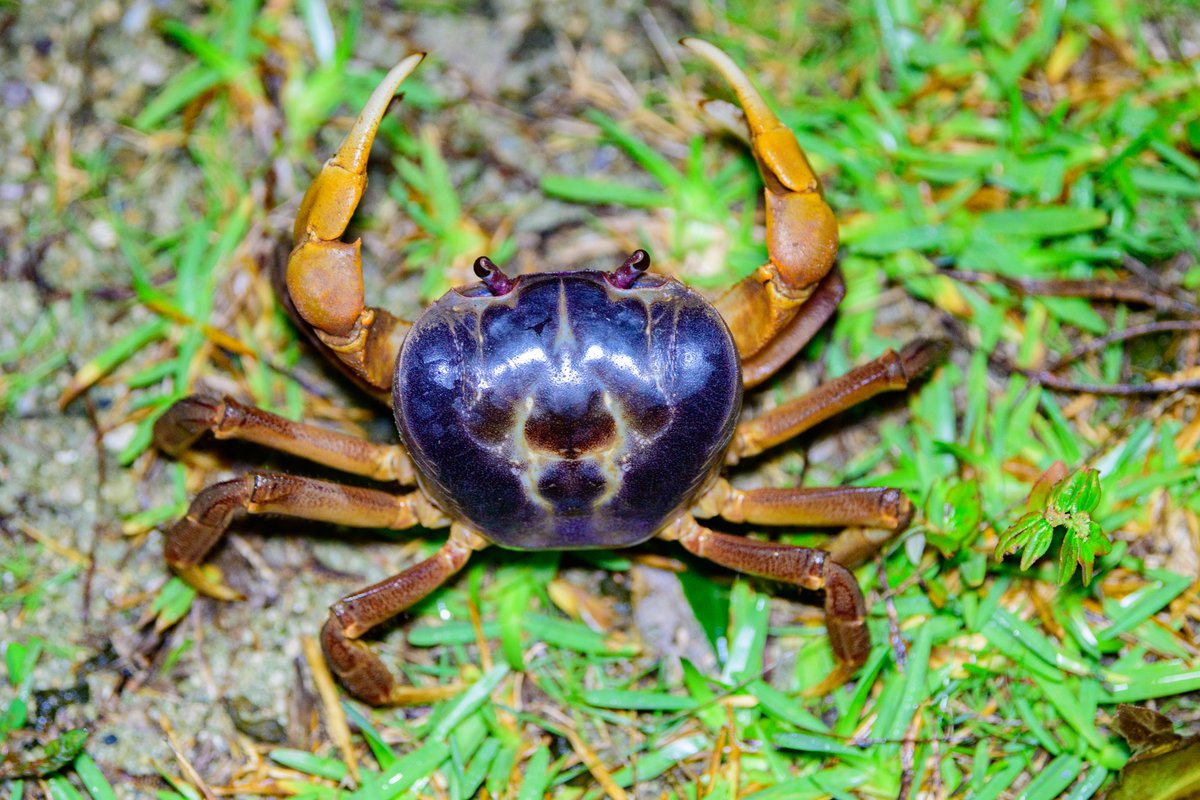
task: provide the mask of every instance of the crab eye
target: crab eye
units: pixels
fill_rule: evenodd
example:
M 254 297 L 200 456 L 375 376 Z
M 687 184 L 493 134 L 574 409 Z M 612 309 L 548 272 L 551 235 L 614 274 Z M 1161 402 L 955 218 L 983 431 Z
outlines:
M 610 284 L 619 289 L 628 289 L 642 273 L 650 268 L 650 258 L 646 250 L 638 249 L 629 256 L 622 265 L 612 272 L 607 274 L 606 278 Z
M 516 283 L 504 274 L 500 268 L 486 256 L 481 256 L 474 261 L 473 270 L 490 292 L 495 296 L 500 296 L 508 294 Z

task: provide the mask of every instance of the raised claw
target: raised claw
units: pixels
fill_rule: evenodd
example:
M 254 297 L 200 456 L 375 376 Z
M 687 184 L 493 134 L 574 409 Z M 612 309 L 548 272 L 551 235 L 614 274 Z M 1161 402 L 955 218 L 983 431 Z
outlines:
M 288 260 L 284 284 L 296 316 L 350 373 L 382 396 L 390 389 L 393 364 L 408 326 L 384 310 L 366 306 L 361 263 L 360 242 L 340 241 L 363 194 L 367 182 L 366 171 L 368 156 L 381 120 L 400 85 L 424 58 L 423 52 L 406 57 L 390 71 L 371 96 L 338 150 L 323 166 L 302 198 L 293 229 L 295 246 Z
M 763 349 L 791 322 L 819 282 L 832 270 L 838 247 L 838 231 L 835 217 L 823 197 L 820 182 L 791 131 L 779 121 L 739 67 L 721 49 L 697 38 L 684 38 L 681 43 L 714 66 L 731 85 L 744 112 L 751 135 L 752 149 L 765 185 L 768 263 L 730 290 L 715 303 L 730 327 L 742 357 L 747 360 Z
M 367 160 L 379 125 L 400 85 L 424 59 L 425 53 L 416 53 L 405 58 L 390 70 L 373 92 L 335 155 L 327 161 L 304 195 L 294 225 L 294 240 L 298 244 L 307 239 L 333 240 L 341 236 L 349 222 L 365 189 Z
M 706 60 L 717 69 L 733 89 L 743 110 L 750 133 L 755 156 L 764 168 L 764 179 L 778 183 L 777 194 L 782 188 L 797 192 L 821 192 L 820 183 L 790 130 L 779 121 L 742 71 L 725 52 L 704 40 L 689 37 L 681 40 L 681 44 Z

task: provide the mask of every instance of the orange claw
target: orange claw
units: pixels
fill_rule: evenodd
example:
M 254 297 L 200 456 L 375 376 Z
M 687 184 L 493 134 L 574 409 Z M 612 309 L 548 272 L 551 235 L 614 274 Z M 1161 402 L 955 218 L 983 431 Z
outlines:
M 743 109 L 751 135 L 752 148 L 766 187 L 768 263 L 730 290 L 715 303 L 730 327 L 741 355 L 746 359 L 765 348 L 793 318 L 819 282 L 832 268 L 838 249 L 838 231 L 835 217 L 823 198 L 820 182 L 791 131 L 778 120 L 738 66 L 723 51 L 703 40 L 685 37 L 681 43 L 714 66 L 731 85 Z
M 305 194 L 297 214 L 294 229 L 294 239 L 297 245 L 308 239 L 334 240 L 341 236 L 353 215 L 365 187 L 367 162 L 377 129 L 400 85 L 415 69 L 425 57 L 425 53 L 416 53 L 407 57 L 395 66 L 373 92 L 339 149 L 326 163 Z
M 820 183 L 790 130 L 784 126 L 772 112 L 741 70 L 725 52 L 703 40 L 690 37 L 681 40 L 682 44 L 704 58 L 718 70 L 734 90 L 745 115 L 756 157 L 764 168 L 764 179 L 773 179 L 782 187 L 798 192 L 821 192 Z
M 360 244 L 340 241 L 365 190 L 367 160 L 379 125 L 398 88 L 424 58 L 423 52 L 408 56 L 395 66 L 375 89 L 338 151 L 326 162 L 306 192 L 298 210 L 293 230 L 295 246 L 288 261 L 285 282 L 289 297 L 301 322 L 312 330 L 352 374 L 377 391 L 386 391 L 390 386 L 391 368 L 407 326 L 383 310 L 365 306 Z

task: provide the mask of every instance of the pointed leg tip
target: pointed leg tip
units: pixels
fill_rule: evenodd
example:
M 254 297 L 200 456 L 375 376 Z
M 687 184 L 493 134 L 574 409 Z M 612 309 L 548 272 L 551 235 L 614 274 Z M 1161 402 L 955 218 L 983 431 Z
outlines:
M 202 565 L 183 565 L 171 564 L 172 568 L 181 579 L 199 593 L 220 601 L 241 601 L 246 598 L 243 594 L 223 583 L 218 574 L 214 577 L 211 570 L 206 568 Z
M 911 342 L 903 348 L 900 354 L 900 358 L 905 374 L 909 379 L 913 379 L 944 360 L 952 348 L 952 342 L 944 337 L 934 339 L 918 339 Z
M 724 74 L 728 75 L 727 70 L 731 69 L 738 70 L 727 54 L 717 46 L 706 40 L 689 36 L 680 39 L 680 44 L 697 55 L 703 58 Z
M 816 698 L 825 696 L 849 682 L 857 671 L 858 665 L 839 664 L 828 676 L 817 684 L 802 691 L 802 696 L 806 698 Z
M 363 112 L 370 110 L 371 116 L 382 115 L 387 105 L 395 95 L 399 87 L 416 69 L 426 56 L 426 52 L 415 52 L 402 59 L 390 69 L 373 93 Z

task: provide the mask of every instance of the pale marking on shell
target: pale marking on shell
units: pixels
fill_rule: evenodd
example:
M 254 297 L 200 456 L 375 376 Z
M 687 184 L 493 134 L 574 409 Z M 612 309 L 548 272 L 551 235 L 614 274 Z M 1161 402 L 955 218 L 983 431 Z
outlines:
M 501 454 L 508 449 L 508 459 L 514 474 L 518 477 L 528 498 L 550 513 L 554 512 L 553 504 L 542 495 L 538 487 L 546 469 L 562 464 L 562 457 L 540 451 L 530 445 L 525 432 L 525 425 L 534 410 L 534 399 L 531 392 L 523 398 L 513 418 L 511 444 L 506 448 L 505 441 L 489 446 L 489 450 Z M 606 390 L 601 394 L 605 408 L 615 421 L 615 434 L 611 445 L 590 453 L 583 459 L 596 465 L 605 479 L 605 490 L 592 502 L 591 507 L 603 506 L 612 500 L 621 489 L 630 452 L 630 437 L 644 438 L 630 427 L 625 410 Z M 604 284 L 608 296 L 626 297 L 633 295 L 642 305 L 646 315 L 645 334 L 648 359 L 653 353 L 654 312 L 664 305 L 653 300 L 657 288 L 645 289 L 621 289 Z M 561 347 L 564 361 L 570 361 L 568 345 L 576 342 L 570 323 L 565 283 L 561 280 L 558 306 L 559 324 L 555 342 L 556 349 Z M 500 298 L 490 297 L 468 298 L 485 302 L 471 304 L 478 323 L 485 307 L 507 300 L 507 296 Z M 670 331 L 672 345 L 667 352 L 673 352 L 679 321 L 678 309 L 673 312 Z M 653 373 L 657 389 L 662 393 L 663 375 L 656 369 Z M 477 325 L 477 338 L 482 349 L 482 327 Z M 673 371 L 675 367 L 673 357 L 668 369 Z M 564 369 L 573 369 L 572 365 L 564 364 Z
M 558 316 L 558 328 L 554 343 L 555 348 L 561 348 L 563 352 L 567 352 L 568 346 L 576 344 L 576 338 L 570 322 L 565 281 L 559 279 Z
M 615 425 L 614 445 L 601 451 L 600 466 L 601 472 L 606 476 L 605 490 L 593 503 L 593 507 L 605 505 L 612 500 L 623 485 L 625 473 L 625 462 L 628 458 L 628 437 L 630 433 L 626 418 L 621 409 L 608 392 L 604 391 L 602 395 L 604 406 L 613 418 Z

